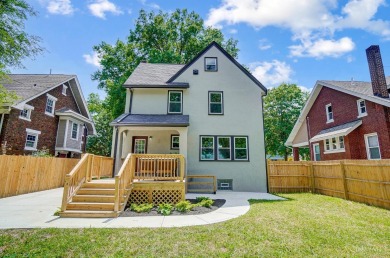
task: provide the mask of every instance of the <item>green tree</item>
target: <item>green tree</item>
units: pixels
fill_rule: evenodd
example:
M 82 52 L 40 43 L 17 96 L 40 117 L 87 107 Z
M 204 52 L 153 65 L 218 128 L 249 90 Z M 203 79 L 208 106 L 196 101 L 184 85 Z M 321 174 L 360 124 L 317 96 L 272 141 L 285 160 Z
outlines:
M 10 80 L 8 76 L 7 76 L 3 70 L 2 72 L 0 67 L 0 107 L 5 105 L 9 105 L 15 102 L 18 98 L 18 97 L 13 91 L 9 91 L 1 84 Z
M 272 155 L 278 155 L 283 156 L 286 161 L 288 157 L 292 151 L 292 150 L 284 145 L 299 116 L 301 110 L 306 102 L 309 94 L 303 91 L 295 84 L 286 84 L 284 83 L 277 87 L 269 90 L 267 95 L 264 99 L 264 116 L 265 138 L 267 154 Z M 302 155 L 306 155 L 307 149 L 306 151 L 302 150 Z
M 96 128 L 97 134 L 93 136 L 89 136 L 88 139 L 86 148 L 88 153 L 92 153 L 98 155 L 109 156 L 111 151 L 112 135 L 112 128 L 109 124 L 111 120 L 110 114 L 108 111 L 109 109 L 105 107 L 103 102 L 96 93 L 91 93 L 88 98 L 88 108 L 94 121 Z
M 100 64 L 102 68 L 91 75 L 92 79 L 99 82 L 98 88 L 105 90 L 107 94 L 105 100 L 101 104 L 105 112 L 102 116 L 108 121 L 96 117 L 95 122 L 99 136 L 91 139 L 89 150 L 95 149 L 99 151 L 100 147 L 91 147 L 95 144 L 99 145 L 108 143 L 109 138 L 111 143 L 112 131 L 107 129 L 108 123 L 120 115 L 124 112 L 125 100 L 126 93 L 123 84 L 142 60 L 145 60 L 150 63 L 171 63 L 182 64 L 186 63 L 196 56 L 200 51 L 214 40 L 227 50 L 232 56 L 236 58 L 238 53 L 237 40 L 231 39 L 225 40 L 221 30 L 209 27 L 205 27 L 203 19 L 199 15 L 194 12 L 189 12 L 185 9 L 178 9 L 171 13 L 140 11 L 139 16 L 135 23 L 134 29 L 131 29 L 126 41 L 119 40 L 113 45 L 103 42 L 93 48 L 101 59 Z M 103 122 L 103 126 L 98 124 Z M 101 140 L 97 140 L 100 136 Z

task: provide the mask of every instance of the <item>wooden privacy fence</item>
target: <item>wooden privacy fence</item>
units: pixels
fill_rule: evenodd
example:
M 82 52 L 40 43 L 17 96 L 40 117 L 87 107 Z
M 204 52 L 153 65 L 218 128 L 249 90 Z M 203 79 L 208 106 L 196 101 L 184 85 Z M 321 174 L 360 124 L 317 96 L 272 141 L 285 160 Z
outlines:
M 372 205 L 390 209 L 390 160 L 342 160 L 340 161 L 323 161 L 315 162 L 301 161 L 297 162 L 275 161 L 268 161 L 268 177 L 269 191 L 277 193 L 310 192 L 343 198 L 349 200 L 365 203 Z
M 81 159 L 72 159 L 49 157 L 18 156 L 8 155 L 0 155 L 0 198 L 39 191 L 51 189 L 64 186 L 65 177 L 76 165 Z M 92 175 L 97 177 L 102 176 L 111 176 L 112 170 L 112 158 L 94 156 L 92 163 L 93 169 Z

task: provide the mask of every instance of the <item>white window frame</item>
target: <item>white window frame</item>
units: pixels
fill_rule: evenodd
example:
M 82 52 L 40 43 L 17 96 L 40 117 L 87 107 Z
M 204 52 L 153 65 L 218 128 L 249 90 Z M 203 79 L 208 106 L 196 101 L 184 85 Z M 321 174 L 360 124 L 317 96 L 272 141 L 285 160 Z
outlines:
M 19 118 L 27 121 L 31 121 L 31 111 L 34 110 L 34 107 L 26 104 L 24 105 L 24 109 L 20 111 Z M 27 117 L 22 116 L 22 112 L 26 110 L 27 112 Z
M 171 150 L 179 150 L 180 148 L 180 135 L 171 135 Z M 178 138 L 179 140 L 179 147 L 175 147 L 173 146 L 174 140 L 174 138 Z
M 232 159 L 231 150 L 232 149 L 231 138 L 230 136 L 218 136 L 217 139 L 217 157 L 216 155 L 217 160 L 230 160 Z M 219 158 L 219 150 L 227 150 L 227 149 L 229 150 L 229 154 L 230 154 L 228 159 L 225 159 Z M 221 138 L 225 138 L 229 139 L 229 146 L 228 148 L 224 147 L 220 147 L 219 144 L 219 139 Z
M 168 91 L 168 114 L 182 114 L 183 112 L 183 92 L 181 91 L 177 91 L 171 90 L 173 91 Z M 180 103 L 180 112 L 171 112 L 170 109 L 170 104 L 172 103 Z M 181 98 L 180 101 L 181 102 L 175 102 L 177 101 L 173 102 L 170 99 L 171 92 L 172 93 L 180 93 Z
M 67 87 L 64 83 L 62 86 L 62 95 L 67 96 L 67 92 L 68 86 Z
M 314 161 L 319 161 L 321 160 L 317 160 L 316 155 L 316 146 L 318 146 L 319 153 L 318 153 L 320 156 L 321 152 L 320 148 L 319 143 L 315 143 L 317 144 L 313 144 L 313 155 Z
M 200 139 L 200 152 L 201 150 L 200 156 L 200 160 L 205 161 L 214 161 L 215 159 L 215 154 L 216 156 L 215 149 L 215 137 L 213 136 L 201 136 Z M 204 149 L 212 149 L 213 151 L 213 158 L 211 159 L 206 159 L 202 158 L 202 150 Z M 202 143 L 203 138 L 212 138 L 212 139 L 213 144 L 212 147 L 203 148 Z
M 223 115 L 224 113 L 223 96 L 223 92 L 221 91 L 210 91 L 209 94 L 209 113 L 207 114 L 212 115 Z M 219 113 L 215 112 L 211 112 L 211 104 L 220 104 L 221 106 L 221 112 Z M 219 94 L 221 97 L 221 102 L 212 102 L 211 99 L 211 95 L 214 94 Z
M 359 118 L 366 116 L 367 116 L 367 107 L 364 99 L 360 99 L 358 100 L 357 101 L 358 115 L 358 119 Z M 364 113 L 361 112 L 361 108 L 363 108 L 359 105 L 362 103 L 364 103 L 364 107 L 365 111 Z
M 326 113 L 327 123 L 335 122 L 334 121 L 334 111 L 331 103 L 329 105 L 328 103 L 325 107 L 326 109 Z M 332 107 L 332 112 L 330 112 L 328 111 L 328 107 Z M 332 117 L 330 120 L 329 117 L 330 113 L 332 116 Z
M 79 134 L 79 129 L 80 125 L 77 123 L 73 121 L 70 122 L 72 122 L 71 126 L 71 130 L 70 135 L 71 133 L 71 139 L 74 140 L 78 140 Z M 77 125 L 76 138 L 73 138 L 73 129 L 74 125 Z
M 54 116 L 55 108 L 56 101 L 59 100 L 53 96 L 49 94 L 45 94 L 47 95 L 47 99 L 45 109 L 45 114 L 50 116 Z M 47 110 L 48 102 L 50 99 L 53 103 L 52 108 L 52 112 L 48 112 Z
M 205 68 L 204 66 L 205 71 L 212 72 L 217 72 L 218 70 L 218 62 L 217 57 L 205 57 L 204 62 Z M 211 65 L 215 65 L 215 69 L 207 69 L 207 61 L 210 60 L 215 60 L 215 64 L 209 64 Z
M 377 133 L 369 133 L 371 134 L 366 134 L 364 135 L 365 141 L 366 151 L 367 155 L 367 159 L 372 160 L 378 160 L 378 159 L 373 159 L 371 158 L 369 149 L 370 149 L 368 141 L 368 137 L 375 136 L 377 137 L 378 142 L 378 146 L 377 146 L 379 153 L 379 160 L 381 159 L 381 153 L 380 149 L 379 138 Z M 372 147 L 375 148 L 376 148 L 376 147 Z
M 345 152 L 345 138 L 343 135 L 338 135 L 340 136 L 335 136 L 325 139 L 324 142 L 325 149 L 324 150 L 324 154 L 328 154 L 335 153 Z M 340 137 L 343 137 L 343 141 L 342 142 L 344 146 L 343 148 L 341 148 L 340 143 Z M 327 141 L 329 141 L 329 151 L 328 149 L 328 145 Z M 334 142 L 333 144 L 333 139 L 335 139 L 335 144 Z M 333 145 L 334 144 L 337 146 L 335 148 Z
M 239 160 L 245 161 L 249 160 L 249 152 L 248 141 L 248 137 L 246 136 L 236 136 L 238 137 L 233 137 L 234 145 L 234 150 L 233 148 L 234 154 L 234 160 L 236 160 L 241 161 Z M 235 139 L 238 138 L 244 138 L 246 142 L 246 146 L 245 151 L 246 149 L 246 159 L 238 159 L 236 156 L 236 149 L 245 149 L 243 148 L 237 148 L 235 145 Z
M 42 133 L 39 131 L 35 130 L 26 128 L 26 136 L 25 145 L 24 149 L 27 150 L 36 151 L 37 149 L 38 140 L 39 136 Z M 26 147 L 27 141 L 27 139 L 29 135 L 34 136 L 35 136 L 35 140 L 34 145 L 33 147 L 27 146 Z

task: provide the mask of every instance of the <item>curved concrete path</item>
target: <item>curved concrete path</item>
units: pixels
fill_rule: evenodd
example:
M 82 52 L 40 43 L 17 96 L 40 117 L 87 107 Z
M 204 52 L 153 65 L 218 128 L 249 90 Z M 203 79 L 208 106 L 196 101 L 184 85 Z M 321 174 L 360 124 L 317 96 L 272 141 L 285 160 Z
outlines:
M 283 198 L 265 193 L 218 191 L 217 194 L 187 194 L 185 198 L 194 199 L 198 196 L 208 196 L 214 199 L 225 199 L 226 203 L 219 209 L 209 213 L 198 215 L 166 216 L 125 217 L 111 218 L 60 218 L 52 214 L 61 206 L 63 188 L 56 189 L 38 192 L 0 199 L 0 229 L 13 228 L 46 228 L 50 227 L 61 228 L 129 228 L 142 227 L 147 228 L 170 227 L 176 227 L 202 225 L 221 222 L 235 218 L 244 214 L 249 211 L 250 207 L 248 200 L 253 199 L 277 200 Z

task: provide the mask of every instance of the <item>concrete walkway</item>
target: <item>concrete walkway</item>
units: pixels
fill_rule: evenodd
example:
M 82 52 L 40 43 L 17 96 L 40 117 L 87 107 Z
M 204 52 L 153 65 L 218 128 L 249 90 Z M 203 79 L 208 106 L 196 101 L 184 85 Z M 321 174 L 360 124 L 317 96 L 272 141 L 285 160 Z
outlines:
M 218 191 L 216 195 L 212 194 L 187 194 L 185 198 L 194 199 L 198 196 L 208 196 L 214 199 L 225 199 L 226 203 L 219 209 L 206 214 L 197 215 L 175 216 L 156 216 L 134 217 L 104 218 L 60 218 L 52 214 L 60 207 L 62 198 L 63 188 L 59 188 L 50 190 L 0 199 L 0 229 L 15 228 L 46 228 L 50 227 L 61 228 L 124 228 L 145 227 L 149 228 L 168 227 L 176 227 L 202 225 L 221 222 L 235 218 L 244 214 L 250 210 L 248 199 L 259 199 L 276 200 L 282 198 L 266 193 L 240 192 Z

